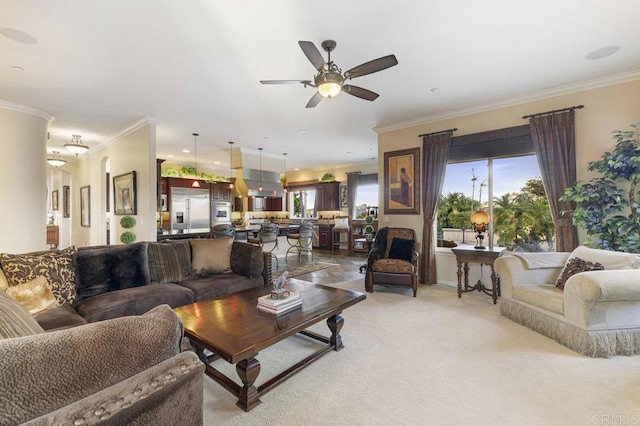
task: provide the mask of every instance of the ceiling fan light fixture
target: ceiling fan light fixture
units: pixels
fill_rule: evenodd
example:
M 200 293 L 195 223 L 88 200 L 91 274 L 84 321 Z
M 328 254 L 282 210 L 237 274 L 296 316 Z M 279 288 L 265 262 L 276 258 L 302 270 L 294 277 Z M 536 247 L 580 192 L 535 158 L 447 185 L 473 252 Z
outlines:
M 323 74 L 318 75 L 316 79 L 316 85 L 318 88 L 318 92 L 324 97 L 331 98 L 337 96 L 341 92 L 342 86 L 344 79 L 338 72 L 331 71 Z

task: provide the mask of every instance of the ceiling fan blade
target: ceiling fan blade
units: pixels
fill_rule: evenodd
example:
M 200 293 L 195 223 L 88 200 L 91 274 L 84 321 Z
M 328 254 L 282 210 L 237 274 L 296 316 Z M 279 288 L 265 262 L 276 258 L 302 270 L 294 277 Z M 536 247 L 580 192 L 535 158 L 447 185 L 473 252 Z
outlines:
M 377 72 L 396 65 L 399 63 L 394 55 L 389 55 L 365 63 L 355 67 L 345 72 L 344 74 L 346 78 L 354 78 Z
M 295 84 L 300 83 L 305 84 L 309 84 L 312 82 L 308 80 L 260 80 L 261 85 L 262 84 Z
M 363 88 L 357 86 L 349 85 L 342 85 L 342 91 L 362 99 L 372 101 L 378 98 L 379 94 Z
M 318 71 L 319 71 L 326 67 L 326 64 L 321 54 L 313 42 L 307 41 L 298 41 L 299 45 L 308 59 Z
M 306 108 L 312 108 L 314 107 L 322 100 L 323 96 L 318 92 L 316 92 L 308 102 L 306 106 Z

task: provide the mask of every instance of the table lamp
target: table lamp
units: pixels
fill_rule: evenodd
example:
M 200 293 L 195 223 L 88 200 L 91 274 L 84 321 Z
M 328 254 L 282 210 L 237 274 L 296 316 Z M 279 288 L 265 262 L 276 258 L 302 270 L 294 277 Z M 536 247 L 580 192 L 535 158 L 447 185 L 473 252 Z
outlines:
M 487 225 L 489 224 L 490 220 L 489 215 L 485 212 L 480 210 L 475 212 L 471 215 L 470 220 L 473 226 L 475 233 L 476 245 L 473 249 L 485 249 L 487 248 L 483 245 L 484 233 L 487 229 Z

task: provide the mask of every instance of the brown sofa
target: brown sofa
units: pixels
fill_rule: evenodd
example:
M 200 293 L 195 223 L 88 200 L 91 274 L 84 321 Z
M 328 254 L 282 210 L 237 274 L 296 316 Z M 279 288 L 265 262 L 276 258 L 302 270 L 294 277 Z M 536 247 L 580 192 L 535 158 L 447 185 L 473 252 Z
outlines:
M 32 274 L 44 274 L 53 287 L 60 306 L 37 314 L 36 319 L 45 330 L 51 331 L 128 315 L 140 315 L 161 304 L 166 304 L 173 308 L 198 301 L 218 297 L 261 285 L 268 285 L 271 281 L 271 262 L 258 246 L 228 239 L 198 239 L 169 242 L 141 242 L 128 245 L 91 247 L 14 255 L 0 254 L 0 264 L 8 278 L 24 281 L 34 278 Z M 72 279 L 72 289 L 63 288 Z

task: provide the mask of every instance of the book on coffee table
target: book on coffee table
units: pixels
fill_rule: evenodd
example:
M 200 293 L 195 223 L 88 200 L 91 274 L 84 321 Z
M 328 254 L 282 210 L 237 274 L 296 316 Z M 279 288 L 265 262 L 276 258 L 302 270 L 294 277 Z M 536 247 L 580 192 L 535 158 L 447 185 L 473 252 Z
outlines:
M 259 310 L 269 313 L 276 314 L 282 313 L 296 308 L 302 305 L 302 299 L 297 292 L 291 292 L 289 296 L 285 299 L 272 299 L 270 295 L 266 295 L 259 298 L 257 306 Z

